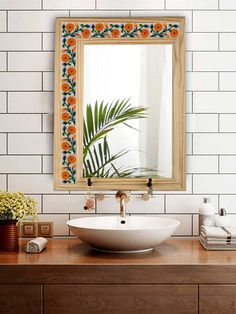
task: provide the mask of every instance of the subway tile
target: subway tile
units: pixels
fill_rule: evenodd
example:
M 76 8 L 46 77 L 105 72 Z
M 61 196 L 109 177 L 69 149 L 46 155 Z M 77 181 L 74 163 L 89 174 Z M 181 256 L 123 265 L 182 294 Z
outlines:
M 54 51 L 55 49 L 55 33 L 44 33 L 43 36 L 43 50 L 50 51 Z
M 6 93 L 4 92 L 0 92 L 0 113 L 5 113 L 7 108 L 6 97 Z
M 192 174 L 186 174 L 186 189 L 183 191 L 154 191 L 154 195 L 171 195 L 192 194 Z
M 233 91 L 235 90 L 235 86 L 236 74 L 235 72 L 222 72 L 221 74 L 220 72 L 219 82 L 220 90 L 223 91 Z
M 216 156 L 186 156 L 186 163 L 187 173 L 218 173 L 218 157 Z
M 43 90 L 46 91 L 54 91 L 54 72 L 44 72 L 43 75 Z
M 192 154 L 192 134 L 186 134 L 186 154 Z
M 230 221 L 232 226 L 236 226 L 236 215 L 230 214 L 228 215 L 227 215 Z
M 236 30 L 236 11 L 196 11 L 194 12 L 193 13 L 193 31 L 196 32 L 235 32 Z M 207 2 L 209 1 L 204 1 Z
M 0 114 L 0 132 L 40 132 L 41 128 L 41 116 L 37 114 L 26 114 L 28 115 L 22 114 Z
M 206 0 L 208 1 L 202 0 L 166 0 L 166 9 L 179 9 L 177 10 L 184 9 L 196 10 L 201 9 L 218 9 L 218 0 Z
M 9 52 L 8 57 L 8 66 L 10 71 L 51 71 L 53 70 L 54 62 L 54 53 L 52 52 Z
M 53 156 L 43 156 L 43 173 L 48 173 L 52 174 L 53 172 Z
M 173 236 L 191 236 L 192 234 L 192 215 L 182 214 L 165 214 L 167 215 L 162 215 L 159 217 L 164 217 L 178 220 L 180 223 L 179 227 L 177 229 L 174 233 Z
M 40 173 L 41 171 L 41 157 L 39 156 L 0 156 L 0 173 Z
M 218 130 L 218 115 L 216 114 L 187 114 L 186 117 L 186 131 L 189 132 L 217 132 Z
M 218 34 L 210 33 L 187 33 L 185 34 L 186 46 L 186 50 L 195 51 L 201 50 L 206 51 L 218 50 Z
M 43 0 L 43 9 L 45 10 L 49 9 L 56 10 L 61 9 L 65 10 L 78 9 L 95 9 L 95 0 L 85 0 L 87 1 L 81 0 L 67 0 L 66 2 L 63 0 Z
M 54 32 L 55 28 L 55 18 L 58 17 L 69 17 L 69 12 L 59 11 L 9 11 L 8 16 L 8 28 L 10 32 Z
M 122 0 L 118 1 L 102 0 L 97 0 L 97 8 L 100 9 L 110 9 L 114 10 L 125 9 L 131 10 L 136 9 L 142 9 L 146 10 L 151 9 L 164 9 L 164 0 Z
M 35 33 L 0 33 L 0 50 L 6 51 L 17 50 L 41 50 L 41 34 Z
M 0 32 L 5 32 L 6 30 L 6 24 L 7 26 L 6 17 L 6 11 L 0 11 Z
M 54 236 L 69 236 L 69 229 L 66 223 L 69 219 L 69 215 L 63 214 L 53 215 L 55 214 L 39 214 L 38 217 L 39 221 L 42 222 L 53 222 L 53 232 Z
M 25 194 L 25 195 L 30 197 L 36 201 L 36 203 L 37 213 L 40 214 L 41 212 L 41 206 L 42 208 L 41 199 L 41 195 L 37 195 Z
M 10 92 L 8 95 L 8 109 L 10 113 L 52 113 L 53 111 L 53 93 L 51 92 Z
M 193 111 L 196 113 L 236 113 L 236 92 L 195 92 L 193 96 Z
M 6 191 L 7 189 L 7 182 L 6 175 L 0 175 L 0 191 Z
M 186 104 L 186 113 L 192 113 L 192 92 L 186 92 L 185 100 Z
M 235 0 L 219 0 L 219 8 L 224 10 L 225 9 L 227 10 L 236 9 L 236 5 Z
M 53 189 L 53 176 L 48 174 L 9 174 L 8 179 L 9 191 L 20 191 L 24 193 L 31 194 L 39 194 L 48 193 L 53 194 L 51 193 L 60 194 L 68 194 L 68 192 L 66 191 L 57 191 Z
M 217 194 L 236 194 L 236 184 L 235 186 L 236 179 L 236 175 L 230 174 L 212 174 L 204 175 L 199 174 L 197 175 L 193 175 L 193 192 L 196 193 Z
M 221 114 L 220 117 L 220 132 L 236 132 L 236 114 Z
M 203 199 L 206 195 L 170 195 L 166 196 L 166 213 L 198 213 L 200 207 L 203 201 Z M 218 196 L 216 195 L 207 195 L 209 197 L 217 212 L 218 206 Z
M 0 154 L 6 154 L 7 136 L 6 134 L 1 133 L 0 136 Z
M 236 52 L 194 52 L 193 55 L 193 70 L 196 71 L 235 71 L 236 69 L 236 65 L 235 61 L 236 57 Z
M 75 11 L 70 11 L 70 17 L 94 17 L 98 18 L 103 17 L 129 17 L 129 13 L 128 9 L 126 10 L 117 10 L 113 11 L 105 10 L 106 11 L 98 10 L 91 10 L 85 11 L 81 10 Z
M 184 16 L 185 18 L 185 31 L 187 32 L 191 32 L 192 30 L 192 12 L 190 11 L 173 11 L 167 10 L 169 11 L 155 10 L 149 11 L 145 10 L 146 11 L 142 10 L 138 11 L 131 11 L 131 16 L 134 17 L 157 17 L 168 16 L 166 17 L 173 16 Z
M 186 90 L 189 91 L 202 91 L 206 90 L 211 91 L 218 90 L 218 75 L 217 73 L 199 72 L 187 72 L 186 75 Z
M 17 72 L 19 73 L 11 72 L 1 72 L 0 75 L 0 79 L 1 83 L 0 87 L 0 91 L 25 91 L 30 90 L 28 91 L 36 90 L 34 91 L 41 90 L 42 85 L 41 78 L 41 73 L 30 72 L 26 74 L 25 72 Z
M 0 52 L 0 71 L 6 71 L 7 57 L 6 52 Z
M 85 195 L 44 195 L 43 198 L 43 213 L 83 213 L 87 212 L 84 209 L 85 204 L 86 200 Z
M 160 213 L 164 212 L 164 197 L 160 195 L 156 196 L 155 196 L 147 201 L 143 200 L 141 195 L 131 195 L 130 201 L 127 203 L 126 208 L 127 213 Z M 119 203 L 116 202 L 115 197 L 114 195 L 106 195 L 103 201 L 97 201 L 97 213 L 119 213 Z
M 13 134 L 9 134 L 9 142 L 8 144 L 9 154 L 52 154 L 53 150 L 53 138 L 52 134 L 44 133 L 20 134 L 15 133 Z
M 193 134 L 193 153 L 196 154 L 223 154 L 221 155 L 228 154 L 236 154 L 236 146 L 231 144 L 236 142 L 236 134 L 226 133 L 207 133 L 203 134 L 199 133 L 200 134 Z
M 220 50 L 228 50 L 226 51 L 234 50 L 232 51 L 236 50 L 236 33 L 220 33 L 220 40 L 219 42 L 220 46 Z
M 49 113 L 51 114 L 44 114 L 43 117 L 43 132 L 53 132 L 54 128 L 54 118 L 53 114 Z
M 223 173 L 236 173 L 236 156 L 220 156 L 220 172 Z
M 220 195 L 219 202 L 220 203 L 219 208 L 225 208 L 227 213 L 236 213 L 236 195 Z
M 41 9 L 41 0 L 26 0 L 22 1 L 8 0 L 1 0 L 0 3 L 0 9 L 12 10 L 17 9 L 22 10 L 26 9 L 30 9 L 34 10 L 37 9 Z
M 193 67 L 192 66 L 192 52 L 185 52 L 185 71 L 192 71 Z

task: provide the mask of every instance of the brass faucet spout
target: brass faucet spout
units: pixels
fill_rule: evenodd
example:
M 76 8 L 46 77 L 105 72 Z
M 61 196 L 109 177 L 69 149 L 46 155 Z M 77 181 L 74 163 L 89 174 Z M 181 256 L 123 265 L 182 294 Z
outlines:
M 126 218 L 126 202 L 128 202 L 129 198 L 129 194 L 125 192 L 121 191 L 118 191 L 116 194 L 116 200 L 119 201 L 120 205 L 120 216 L 124 218 L 125 216 Z

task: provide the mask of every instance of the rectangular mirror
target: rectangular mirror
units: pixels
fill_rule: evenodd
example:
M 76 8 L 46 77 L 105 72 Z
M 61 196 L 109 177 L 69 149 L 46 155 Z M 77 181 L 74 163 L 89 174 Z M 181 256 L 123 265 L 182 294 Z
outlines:
M 136 19 L 57 19 L 56 36 L 55 110 L 55 155 L 54 179 L 56 189 L 86 189 L 87 178 L 91 178 L 95 190 L 125 189 L 134 190 L 145 190 L 148 179 L 152 178 L 154 190 L 181 190 L 185 188 L 185 140 L 184 95 L 184 46 L 183 42 L 184 26 L 184 18 L 174 18 Z

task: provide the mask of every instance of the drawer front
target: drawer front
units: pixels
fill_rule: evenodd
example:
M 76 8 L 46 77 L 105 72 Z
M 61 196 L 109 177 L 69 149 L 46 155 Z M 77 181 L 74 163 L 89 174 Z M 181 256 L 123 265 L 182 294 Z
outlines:
M 41 285 L 0 285 L 0 314 L 25 314 L 29 313 L 32 314 L 42 314 L 41 305 Z
M 200 314 L 236 314 L 236 285 L 200 285 L 199 292 L 199 298 Z
M 51 285 L 44 286 L 44 306 L 45 314 L 61 314 L 88 313 L 105 314 L 146 313 L 152 314 L 156 313 L 161 314 L 179 314 L 198 314 L 198 287 L 193 285 L 106 285 Z

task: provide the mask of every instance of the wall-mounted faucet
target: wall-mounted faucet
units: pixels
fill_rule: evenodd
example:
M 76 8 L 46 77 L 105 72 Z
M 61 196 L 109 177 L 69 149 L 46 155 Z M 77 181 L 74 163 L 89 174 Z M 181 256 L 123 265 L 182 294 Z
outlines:
M 125 217 L 126 215 L 126 204 L 129 200 L 130 198 L 130 194 L 127 192 L 122 191 L 118 191 L 116 194 L 116 199 L 120 204 L 120 215 L 121 217 Z

